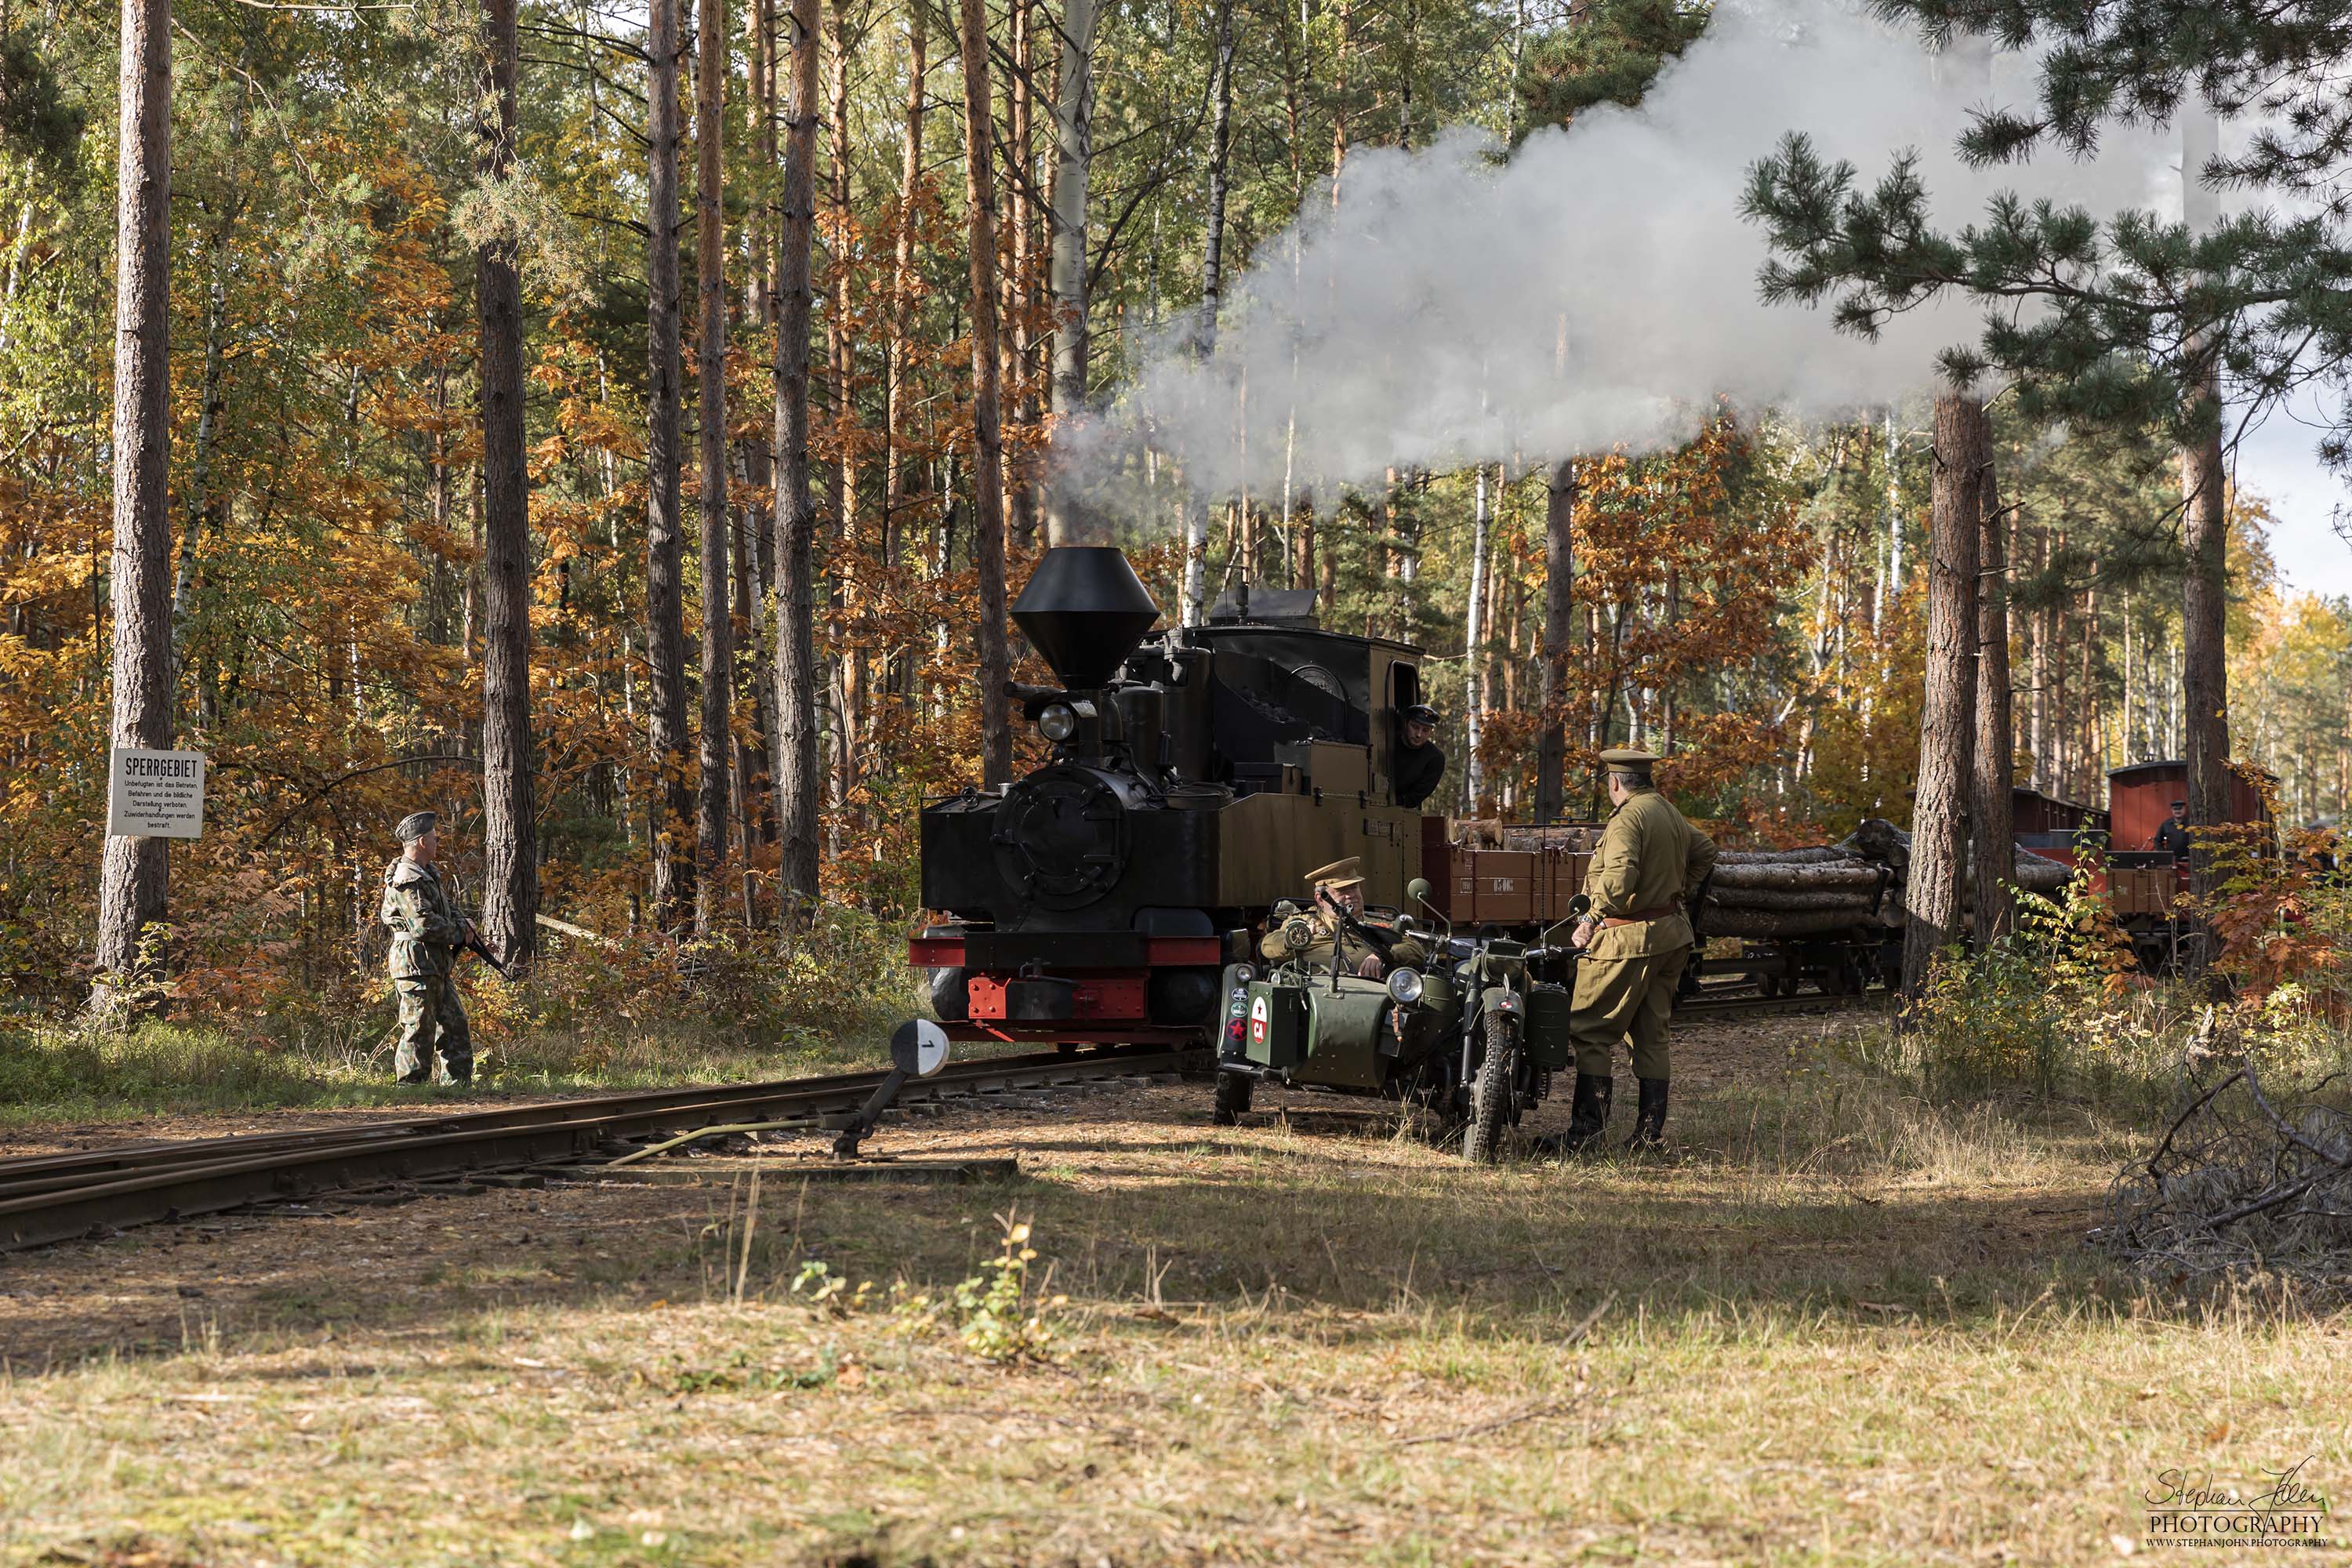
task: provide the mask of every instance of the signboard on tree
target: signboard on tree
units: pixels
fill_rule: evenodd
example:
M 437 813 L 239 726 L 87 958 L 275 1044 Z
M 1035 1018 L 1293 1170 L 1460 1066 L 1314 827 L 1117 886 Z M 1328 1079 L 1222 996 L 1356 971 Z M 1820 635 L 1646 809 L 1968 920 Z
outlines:
M 196 838 L 202 836 L 205 754 L 200 752 L 149 750 L 119 746 L 112 749 L 107 836 Z

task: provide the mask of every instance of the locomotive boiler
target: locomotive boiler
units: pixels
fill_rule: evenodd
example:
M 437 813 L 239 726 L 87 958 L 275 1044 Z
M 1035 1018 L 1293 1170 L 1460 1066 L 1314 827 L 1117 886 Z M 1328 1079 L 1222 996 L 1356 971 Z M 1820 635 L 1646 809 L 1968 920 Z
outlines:
M 1063 546 L 1048 551 L 1012 609 L 1013 618 L 1056 678 L 1053 687 L 1013 686 L 989 699 L 1013 702 L 1051 749 L 1048 760 L 1020 780 L 929 802 L 920 817 L 922 900 L 943 918 L 910 939 L 909 960 L 926 973 L 935 1012 L 953 1039 L 1062 1043 L 1208 1042 L 1222 1024 L 1222 966 L 1249 957 L 1252 931 L 1280 900 L 1300 898 L 1306 871 L 1351 855 L 1362 858 L 1371 902 L 1397 906 L 1423 861 L 1425 822 L 1442 839 L 1444 819 L 1396 805 L 1391 781 L 1403 710 L 1421 700 L 1419 651 L 1400 642 L 1321 631 L 1303 616 L 1303 595 L 1272 595 L 1218 607 L 1207 625 L 1151 633 L 1160 611 L 1116 547 Z

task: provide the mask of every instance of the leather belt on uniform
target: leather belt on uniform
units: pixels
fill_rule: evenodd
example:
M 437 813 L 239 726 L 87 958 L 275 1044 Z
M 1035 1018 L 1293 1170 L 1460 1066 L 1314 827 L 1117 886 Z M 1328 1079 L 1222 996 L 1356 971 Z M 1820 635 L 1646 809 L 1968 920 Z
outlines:
M 1680 912 L 1680 906 L 1677 902 L 1645 910 L 1633 911 L 1626 917 L 1603 917 L 1601 923 L 1607 930 L 1665 918 Z

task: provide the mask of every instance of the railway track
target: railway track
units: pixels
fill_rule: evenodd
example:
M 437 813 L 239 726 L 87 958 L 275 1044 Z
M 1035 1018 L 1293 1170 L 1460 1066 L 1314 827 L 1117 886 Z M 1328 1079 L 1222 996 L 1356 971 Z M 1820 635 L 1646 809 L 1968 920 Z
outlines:
M 0 1160 L 0 1251 L 40 1246 L 262 1204 L 286 1202 L 394 1184 L 546 1167 L 572 1167 L 584 1173 L 659 1135 L 751 1121 L 786 1121 L 856 1110 L 885 1075 L 868 1072 L 738 1085 L 703 1086 L 509 1106 L 332 1128 L 114 1146 L 92 1151 Z M 952 1062 L 933 1079 L 908 1080 L 897 1100 L 903 1105 L 1181 1070 L 1202 1056 L 1197 1049 L 1156 1044 L 1083 1047 Z M 1675 1016 L 1694 1019 L 1835 1011 L 1878 1004 L 1883 994 L 1765 996 L 1736 985 L 1682 1003 Z
M 347 1127 L 120 1146 L 95 1151 L 0 1160 L 0 1250 L 18 1249 L 266 1203 L 293 1200 L 397 1182 L 574 1164 L 585 1174 L 599 1157 L 617 1156 L 649 1136 L 721 1125 L 815 1118 L 860 1108 L 886 1075 L 873 1072 L 532 1103 Z M 1191 1066 L 1201 1052 L 1160 1045 L 1101 1047 L 952 1062 L 933 1078 L 908 1081 L 897 1100 L 903 1104 L 1150 1075 Z
M 1791 995 L 1765 996 L 1751 987 L 1738 987 L 1734 994 L 1717 995 L 1704 987 L 1699 997 L 1680 1001 L 1673 1015 L 1679 1019 L 1703 1019 L 1730 1016 L 1760 1016 L 1832 1012 L 1884 1006 L 1889 993 L 1880 990 L 1844 994 L 1812 992 Z

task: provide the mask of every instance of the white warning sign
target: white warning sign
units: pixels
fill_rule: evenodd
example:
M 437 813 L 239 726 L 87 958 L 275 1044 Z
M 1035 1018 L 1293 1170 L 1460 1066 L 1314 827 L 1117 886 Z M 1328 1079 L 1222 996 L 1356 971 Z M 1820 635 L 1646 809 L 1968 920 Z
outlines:
M 202 834 L 205 755 L 201 752 L 163 751 L 115 746 L 111 757 L 107 836 L 198 838 Z

